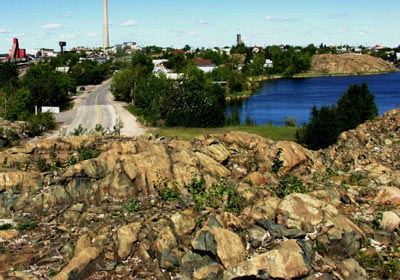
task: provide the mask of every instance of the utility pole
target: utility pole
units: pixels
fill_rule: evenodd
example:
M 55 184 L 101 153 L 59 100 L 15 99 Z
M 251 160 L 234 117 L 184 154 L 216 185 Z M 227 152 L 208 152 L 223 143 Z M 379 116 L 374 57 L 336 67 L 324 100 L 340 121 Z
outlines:
M 104 11 L 103 24 L 103 48 L 105 49 L 109 48 L 109 38 L 108 21 L 108 2 L 107 0 L 103 0 Z

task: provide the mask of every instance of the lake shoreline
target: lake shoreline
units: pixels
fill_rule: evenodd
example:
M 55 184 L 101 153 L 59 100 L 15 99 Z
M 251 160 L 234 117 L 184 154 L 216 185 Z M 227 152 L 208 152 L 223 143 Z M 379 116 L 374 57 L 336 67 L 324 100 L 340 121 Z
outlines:
M 358 84 L 367 83 L 369 89 L 375 96 L 375 101 L 381 114 L 390 109 L 396 107 L 400 107 L 400 72 L 381 73 L 364 75 L 349 75 L 321 76 L 302 78 L 277 79 L 269 79 L 270 82 L 260 83 L 261 87 L 250 96 L 240 99 L 237 103 L 233 101 L 227 104 L 226 112 L 228 116 L 232 112 L 233 108 L 238 108 L 242 122 L 249 115 L 257 124 L 261 125 L 266 124 L 271 122 L 273 125 L 282 126 L 286 117 L 295 118 L 298 124 L 309 121 L 309 117 L 311 109 L 315 104 L 318 107 L 336 104 L 341 95 L 347 90 L 350 84 Z
M 278 75 L 270 75 L 266 76 L 250 77 L 249 81 L 253 90 L 240 93 L 234 96 L 227 96 L 225 99 L 227 103 L 234 102 L 236 101 L 250 98 L 253 94 L 259 90 L 260 84 L 270 80 L 283 79 L 304 79 L 308 78 L 329 77 L 343 77 L 360 76 L 379 75 L 400 72 L 400 69 L 388 71 L 370 72 L 361 72 L 363 73 L 358 72 L 338 73 L 326 73 L 314 72 L 302 73 L 296 74 L 292 76 Z

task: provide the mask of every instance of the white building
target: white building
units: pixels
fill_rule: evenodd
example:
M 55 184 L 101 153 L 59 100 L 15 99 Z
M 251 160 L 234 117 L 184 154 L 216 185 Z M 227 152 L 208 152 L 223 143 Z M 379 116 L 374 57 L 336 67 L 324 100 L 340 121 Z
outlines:
M 273 61 L 269 59 L 266 59 L 264 65 L 263 64 L 264 68 L 272 68 L 273 66 Z

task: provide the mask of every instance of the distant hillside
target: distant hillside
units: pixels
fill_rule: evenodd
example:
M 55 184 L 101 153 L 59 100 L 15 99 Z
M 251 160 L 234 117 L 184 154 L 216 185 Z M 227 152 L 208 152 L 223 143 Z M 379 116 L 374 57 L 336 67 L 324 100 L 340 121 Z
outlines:
M 322 54 L 313 56 L 312 63 L 311 71 L 315 73 L 332 74 L 347 74 L 368 73 L 372 73 L 387 72 L 396 71 L 396 68 L 391 64 L 385 60 L 368 55 L 346 54 L 335 55 L 331 54 Z

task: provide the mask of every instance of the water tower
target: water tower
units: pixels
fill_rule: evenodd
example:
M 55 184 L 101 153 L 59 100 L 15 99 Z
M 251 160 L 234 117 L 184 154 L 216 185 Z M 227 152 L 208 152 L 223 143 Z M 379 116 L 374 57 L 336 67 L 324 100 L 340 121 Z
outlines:
M 62 41 L 61 42 L 60 40 L 59 45 L 61 49 L 61 54 L 65 53 L 64 52 L 64 47 L 66 46 L 66 42 Z

